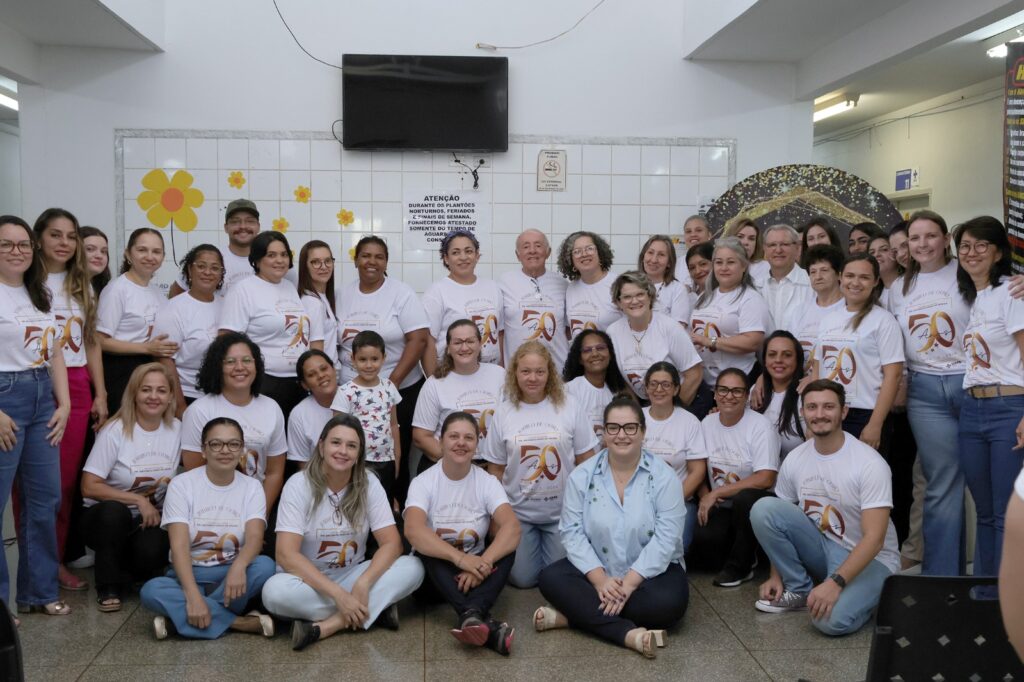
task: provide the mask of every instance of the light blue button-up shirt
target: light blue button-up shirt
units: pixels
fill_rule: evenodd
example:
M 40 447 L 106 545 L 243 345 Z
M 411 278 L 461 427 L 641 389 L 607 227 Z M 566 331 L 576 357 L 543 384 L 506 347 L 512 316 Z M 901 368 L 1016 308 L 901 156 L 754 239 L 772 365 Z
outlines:
M 572 471 L 567 483 L 559 528 L 563 545 L 572 564 L 584 574 L 601 566 L 611 576 L 624 577 L 630 568 L 646 579 L 658 576 L 673 562 L 683 563 L 683 534 L 685 506 L 677 476 L 670 467 L 649 451 L 642 451 L 638 467 L 626 487 L 620 503 L 605 449 Z

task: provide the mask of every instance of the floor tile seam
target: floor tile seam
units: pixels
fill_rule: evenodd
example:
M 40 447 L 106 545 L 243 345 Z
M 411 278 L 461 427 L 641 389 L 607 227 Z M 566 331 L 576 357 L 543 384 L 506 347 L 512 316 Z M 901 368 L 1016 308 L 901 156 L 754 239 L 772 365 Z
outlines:
M 84 668 L 82 672 L 76 680 L 81 680 L 101 655 L 127 625 L 131 620 L 136 611 L 141 607 L 141 603 L 137 603 L 121 624 L 108 639 L 106 643 L 100 648 Z M 123 613 L 123 610 L 116 613 Z

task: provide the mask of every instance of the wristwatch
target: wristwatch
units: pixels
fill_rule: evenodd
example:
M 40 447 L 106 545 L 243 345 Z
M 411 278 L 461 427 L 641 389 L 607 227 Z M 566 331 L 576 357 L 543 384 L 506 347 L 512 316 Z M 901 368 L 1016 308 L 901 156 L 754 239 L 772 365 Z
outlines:
M 831 579 L 842 589 L 846 587 L 847 584 L 845 578 L 837 572 L 833 572 L 829 577 Z
M 711 352 L 715 352 L 717 348 L 717 343 L 718 337 L 712 337 L 711 341 L 710 342 L 710 348 Z

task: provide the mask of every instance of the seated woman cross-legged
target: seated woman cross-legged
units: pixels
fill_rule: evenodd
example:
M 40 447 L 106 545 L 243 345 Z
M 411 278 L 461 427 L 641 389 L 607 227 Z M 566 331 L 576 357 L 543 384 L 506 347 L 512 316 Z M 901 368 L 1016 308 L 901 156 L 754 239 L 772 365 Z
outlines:
M 606 449 L 580 466 L 569 476 L 559 530 L 568 556 L 540 571 L 539 590 L 552 606 L 543 606 L 534 613 L 534 626 L 539 631 L 562 627 L 578 628 L 625 647 L 633 648 L 647 658 L 655 658 L 656 647 L 664 646 L 664 628 L 672 627 L 683 617 L 688 604 L 689 590 L 683 559 L 682 541 L 685 510 L 682 489 L 674 470 L 655 455 L 641 448 L 646 430 L 644 413 L 632 397 L 619 397 L 610 402 L 604 413 L 603 437 Z
M 450 631 L 458 641 L 477 646 L 485 645 L 504 655 L 510 654 L 515 629 L 507 623 L 495 621 L 489 612 L 510 575 L 520 537 L 520 526 L 499 480 L 471 464 L 479 442 L 478 420 L 467 412 L 457 411 L 446 417 L 441 427 L 441 465 L 429 468 L 411 482 L 405 510 L 405 533 L 419 556 L 435 588 L 457 613 L 458 627 Z
M 263 589 L 263 605 L 275 616 L 294 620 L 291 632 L 292 648 L 297 651 L 342 629 L 367 629 L 375 623 L 393 630 L 398 628 L 397 602 L 414 592 L 423 581 L 423 566 L 416 557 L 402 556 L 403 548 L 389 501 L 379 480 L 366 472 L 366 438 L 358 419 L 345 413 L 332 417 L 324 427 L 307 467 L 290 478 L 284 487 L 278 509 L 276 559 L 282 571 L 268 580 Z M 368 532 L 372 531 L 378 547 L 371 560 L 364 561 Z
M 186 638 L 215 639 L 230 629 L 273 637 L 274 627 L 271 617 L 254 612 L 242 615 L 248 603 L 261 592 L 263 585 L 275 572 L 275 563 L 270 557 L 260 555 L 265 527 L 266 503 L 260 483 L 236 470 L 245 445 L 242 427 L 233 419 L 221 416 L 206 423 L 201 435 L 205 465 L 175 477 L 168 486 L 161 525 L 169 533 L 172 567 L 166 576 L 151 579 L 143 586 L 140 595 L 143 606 L 159 614 L 152 620 L 155 639 L 164 640 L 172 630 Z
M 167 486 L 180 463 L 180 422 L 175 418 L 174 377 L 170 369 L 156 362 L 139 365 L 130 375 L 119 409 L 100 431 L 83 470 L 81 488 L 86 509 L 82 520 L 86 544 L 95 551 L 95 579 L 98 609 L 107 612 L 120 611 L 122 590 L 136 580 L 152 578 L 166 567 L 169 546 L 167 534 L 161 527 L 161 510 Z
M 719 373 L 714 390 L 718 412 L 707 416 L 701 423 L 707 452 L 710 483 L 704 481 L 698 490 L 698 525 L 688 554 L 691 566 L 699 564 L 721 569 L 712 582 L 717 587 L 734 587 L 752 579 L 756 556 L 757 542 L 750 525 L 750 509 L 756 501 L 771 494 L 779 466 L 780 445 L 778 432 L 768 419 L 747 407 L 749 384 L 745 371 L 737 368 L 728 368 Z

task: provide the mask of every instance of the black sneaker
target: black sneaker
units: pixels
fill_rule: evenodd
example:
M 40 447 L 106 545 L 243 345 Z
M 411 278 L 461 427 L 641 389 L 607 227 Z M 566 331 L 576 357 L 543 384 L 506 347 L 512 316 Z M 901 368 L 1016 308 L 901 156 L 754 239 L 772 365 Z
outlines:
M 726 565 L 712 580 L 713 585 L 726 588 L 739 586 L 743 583 L 752 580 L 754 576 L 754 572 L 753 568 L 743 571 L 739 571 L 734 568 Z
M 492 620 L 489 624 L 491 630 L 486 641 L 486 646 L 504 656 L 510 655 L 515 635 L 515 628 L 511 626 L 506 622 L 498 623 Z
M 291 636 L 292 649 L 299 652 L 320 639 L 320 627 L 310 621 L 300 620 L 295 620 L 292 625 Z

